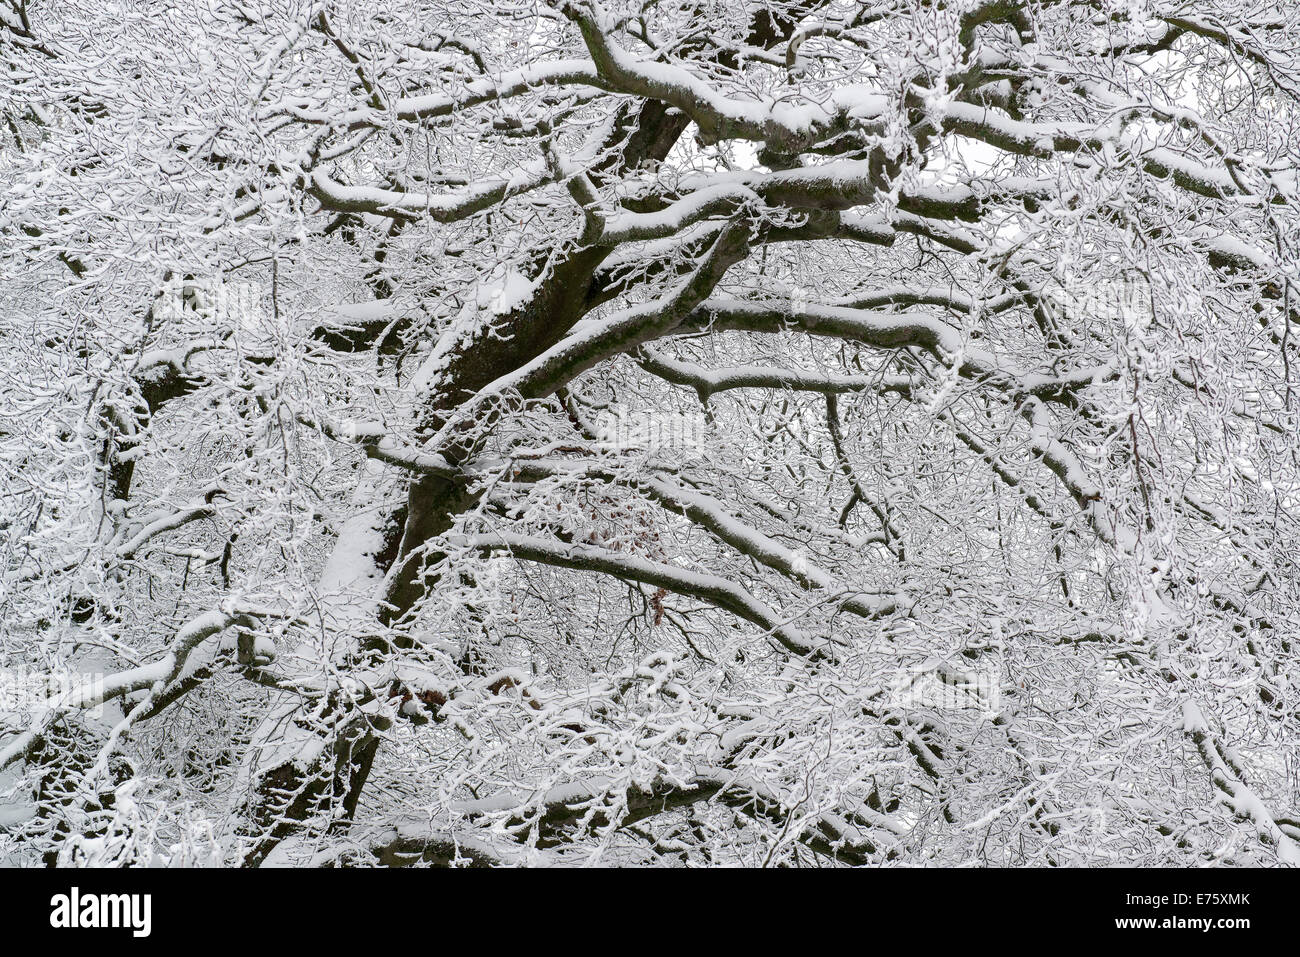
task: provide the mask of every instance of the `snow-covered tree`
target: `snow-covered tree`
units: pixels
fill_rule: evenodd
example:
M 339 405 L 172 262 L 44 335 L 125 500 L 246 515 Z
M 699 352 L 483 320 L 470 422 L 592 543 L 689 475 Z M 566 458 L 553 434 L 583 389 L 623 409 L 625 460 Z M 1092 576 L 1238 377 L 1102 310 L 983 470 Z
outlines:
M 1300 566 L 1300 3 L 1163 0 L 526 0 L 1 1 L 0 100 L 0 861 L 93 864 L 1204 864 L 1300 864 Z

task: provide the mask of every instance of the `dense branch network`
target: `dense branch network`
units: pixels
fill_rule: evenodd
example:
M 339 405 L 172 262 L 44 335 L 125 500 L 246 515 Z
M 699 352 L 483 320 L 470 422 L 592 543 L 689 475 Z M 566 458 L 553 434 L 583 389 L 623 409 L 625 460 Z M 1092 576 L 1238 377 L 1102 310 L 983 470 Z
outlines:
M 1292 774 L 1300 728 L 1296 659 L 1297 360 L 1300 8 L 1227 4 L 890 0 L 886 2 L 425 4 L 223 2 L 207 13 L 10 2 L 0 6 L 4 83 L 4 328 L 4 658 L 111 677 L 76 683 L 40 713 L 0 715 L 0 757 L 15 795 L 36 794 L 0 853 L 118 864 L 155 860 L 152 834 L 228 863 L 537 864 L 562 863 L 1300 863 Z

